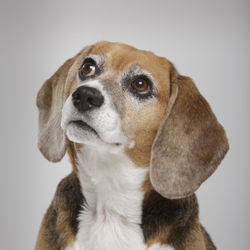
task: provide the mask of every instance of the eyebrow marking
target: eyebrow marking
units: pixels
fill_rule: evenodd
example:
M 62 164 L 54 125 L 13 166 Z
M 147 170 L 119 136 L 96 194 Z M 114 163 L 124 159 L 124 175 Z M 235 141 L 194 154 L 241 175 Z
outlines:
M 143 75 L 147 76 L 152 82 L 153 83 L 155 84 L 156 82 L 152 75 L 147 71 L 140 66 L 140 65 L 137 64 L 133 66 L 126 72 L 125 73 L 126 77 L 133 78 L 136 76 Z
M 93 54 L 91 54 L 87 56 L 83 59 L 83 63 L 86 59 L 89 59 L 87 58 L 94 60 L 96 63 L 98 67 L 100 67 L 104 65 L 105 60 L 105 56 L 101 54 L 102 55 Z
M 101 74 L 105 71 L 105 56 L 101 54 L 102 55 L 91 54 L 83 58 L 83 59 L 78 70 L 77 76 L 77 80 L 78 84 L 82 82 L 88 80 L 86 79 L 91 79 L 95 78 Z M 96 71 L 94 75 L 88 76 L 82 79 L 80 78 L 79 73 L 80 70 L 84 64 L 84 63 L 88 61 L 89 60 L 93 60 L 95 63 L 97 67 L 96 66 Z
M 134 65 L 124 72 L 123 73 L 121 77 L 121 81 L 123 86 L 123 88 L 127 88 L 127 85 L 134 79 L 138 76 L 146 76 L 149 80 L 151 82 L 152 88 L 152 95 L 153 97 L 157 97 L 158 95 L 157 87 L 157 83 L 153 76 L 147 70 L 143 69 L 140 65 L 136 64 Z

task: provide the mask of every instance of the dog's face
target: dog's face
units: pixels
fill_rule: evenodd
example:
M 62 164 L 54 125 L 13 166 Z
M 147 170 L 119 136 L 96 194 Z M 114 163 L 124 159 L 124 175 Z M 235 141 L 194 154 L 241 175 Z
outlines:
M 160 58 L 149 52 L 141 51 L 126 45 L 120 44 L 112 44 L 103 42 L 93 46 L 87 53 L 81 52 L 84 54 L 80 62 L 75 78 L 75 83 L 70 88 L 69 95 L 63 107 L 62 116 L 62 127 L 71 141 L 87 144 L 113 151 L 125 151 L 136 161 L 139 166 L 148 165 L 152 144 L 160 123 L 164 115 L 168 102 L 170 90 L 170 74 L 171 64 L 164 58 Z M 137 153 L 141 151 L 141 155 Z
M 37 103 L 40 113 L 39 147 L 48 160 L 57 161 L 61 159 L 65 152 L 68 139 L 74 143 L 87 144 L 116 153 L 125 153 L 139 167 L 150 165 L 150 178 L 155 189 L 163 195 L 169 198 L 179 198 L 190 194 L 198 188 L 201 183 L 210 176 L 224 156 L 228 146 L 226 137 L 223 129 L 216 119 L 207 103 L 199 93 L 190 78 L 179 76 L 173 66 L 167 59 L 157 56 L 150 52 L 139 50 L 125 44 L 105 42 L 101 42 L 91 46 L 87 47 L 73 58 L 68 60 L 44 85 L 38 94 Z

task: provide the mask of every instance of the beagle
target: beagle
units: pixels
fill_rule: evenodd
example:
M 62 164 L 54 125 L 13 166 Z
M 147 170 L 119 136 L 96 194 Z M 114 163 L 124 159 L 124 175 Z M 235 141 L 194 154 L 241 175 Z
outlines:
M 209 235 L 200 223 L 197 199 L 194 193 L 205 180 L 213 173 L 224 157 L 229 148 L 225 131 L 216 118 L 207 102 L 199 92 L 191 78 L 179 74 L 171 62 L 150 52 L 137 49 L 125 44 L 102 41 L 90 46 L 86 47 L 75 56 L 64 63 L 53 76 L 44 83 L 37 96 L 37 104 L 39 111 L 39 126 L 38 145 L 41 152 L 49 161 L 56 162 L 60 161 L 67 151 L 73 168 L 72 173 L 62 180 L 58 186 L 54 198 L 43 219 L 36 244 L 35 250 L 55 249 L 80 250 L 190 250 L 216 249 Z

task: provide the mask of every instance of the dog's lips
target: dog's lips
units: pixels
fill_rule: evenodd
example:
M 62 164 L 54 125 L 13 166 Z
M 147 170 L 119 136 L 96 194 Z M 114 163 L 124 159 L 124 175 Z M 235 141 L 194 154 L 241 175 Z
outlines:
M 73 120 L 75 121 L 70 121 L 69 124 L 73 124 L 79 128 L 85 130 L 87 130 L 97 135 L 99 134 L 91 127 L 85 122 L 82 120 Z

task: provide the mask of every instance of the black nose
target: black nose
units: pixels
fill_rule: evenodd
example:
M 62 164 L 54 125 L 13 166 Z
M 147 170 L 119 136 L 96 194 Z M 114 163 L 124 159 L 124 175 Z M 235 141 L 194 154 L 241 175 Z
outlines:
M 100 91 L 94 88 L 85 86 L 80 86 L 72 95 L 72 100 L 74 105 L 77 109 L 78 111 L 82 112 L 95 108 L 99 107 L 103 104 L 104 100 L 104 99 Z

